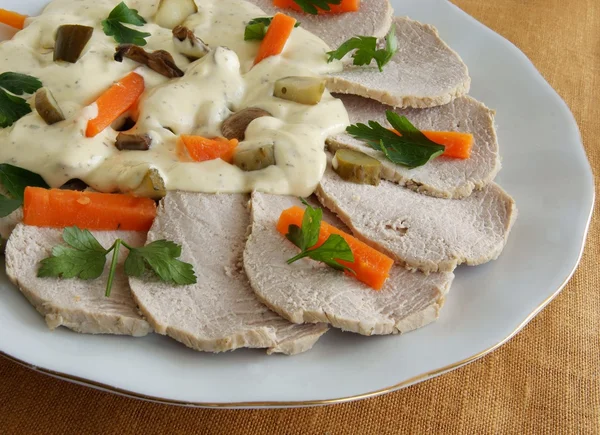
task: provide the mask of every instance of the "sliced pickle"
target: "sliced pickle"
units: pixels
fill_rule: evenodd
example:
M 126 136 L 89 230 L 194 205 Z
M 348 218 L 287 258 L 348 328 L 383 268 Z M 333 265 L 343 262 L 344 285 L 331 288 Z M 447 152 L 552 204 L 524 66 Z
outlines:
M 267 145 L 264 145 L 256 148 L 238 151 L 233 158 L 233 164 L 244 171 L 255 171 L 263 169 L 276 164 L 274 149 L 274 144 Z
M 344 180 L 358 184 L 379 185 L 381 173 L 381 162 L 376 159 L 361 152 L 347 149 L 339 149 L 335 155 L 332 164 L 334 171 Z
M 197 8 L 194 0 L 161 0 L 155 18 L 155 23 L 164 28 L 172 29 L 181 24 L 191 15 L 197 12 Z
M 63 61 L 71 63 L 76 63 L 93 33 L 93 28 L 88 26 L 78 25 L 63 25 L 58 28 L 56 36 L 56 42 L 54 48 L 54 61 Z
M 275 82 L 274 92 L 274 96 L 280 98 L 306 105 L 315 105 L 319 103 L 325 90 L 326 82 L 325 78 L 313 77 L 290 76 L 280 79 Z
M 196 60 L 205 56 L 210 50 L 209 46 L 194 34 L 193 31 L 183 26 L 176 26 L 173 30 L 173 42 L 175 47 L 178 52 L 184 55 L 191 60 Z
M 249 107 L 233 114 L 222 123 L 221 132 L 226 139 L 237 139 L 240 141 L 244 140 L 245 136 L 245 132 L 249 124 L 255 119 L 266 116 L 272 116 L 269 112 L 259 108 Z
M 159 171 L 154 168 L 150 168 L 144 176 L 139 186 L 131 192 L 134 196 L 151 198 L 157 200 L 163 198 L 167 192 L 165 183 Z
M 146 134 L 136 134 L 118 133 L 115 144 L 116 148 L 122 151 L 124 150 L 133 151 L 147 151 L 150 147 L 152 141 L 150 136 Z
M 46 88 L 40 88 L 35 95 L 35 109 L 43 120 L 49 125 L 65 120 L 64 114 L 58 105 L 51 92 Z

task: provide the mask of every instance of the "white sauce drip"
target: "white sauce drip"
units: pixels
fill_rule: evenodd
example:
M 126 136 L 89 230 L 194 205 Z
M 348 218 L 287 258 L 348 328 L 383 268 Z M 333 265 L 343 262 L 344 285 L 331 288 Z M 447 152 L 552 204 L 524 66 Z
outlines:
M 158 7 L 158 1 L 130 0 L 128 6 L 136 9 L 150 23 L 135 29 L 151 33 L 144 48 L 148 51 L 162 49 L 171 52 L 178 66 L 187 73 L 181 79 L 168 79 L 127 59 L 120 63 L 113 60 L 116 42 L 102 31 L 101 23 L 120 0 L 54 0 L 39 17 L 28 20 L 28 25 L 11 40 L 0 43 L 0 72 L 11 71 L 36 76 L 50 89 L 66 116 L 65 121 L 49 126 L 34 111 L 8 128 L 0 129 L 0 161 L 22 167 L 42 175 L 51 186 L 57 187 L 77 177 L 99 191 L 128 191 L 137 187 L 150 167 L 158 169 L 165 180 L 168 189 L 204 192 L 247 192 L 255 190 L 280 194 L 307 196 L 313 192 L 325 169 L 324 141 L 329 136 L 343 131 L 350 121 L 343 105 L 326 91 L 319 105 L 308 106 L 272 97 L 274 82 L 281 77 L 316 75 L 341 70 L 341 62 L 327 63 L 325 52 L 329 50 L 323 41 L 300 27 L 295 29 L 282 54 L 267 59 L 252 67 L 259 45 L 256 41 L 244 41 L 243 36 L 246 23 L 253 18 L 266 15 L 258 7 L 241 0 L 197 0 L 198 11 L 183 23 L 212 48 L 211 53 L 192 64 L 175 50 L 170 29 L 164 29 L 150 22 Z M 177 139 L 180 134 L 194 134 L 209 137 L 220 136 L 221 123 L 234 112 L 248 107 L 257 107 L 269 111 L 274 116 L 259 118 L 251 123 L 238 150 L 274 143 L 277 164 L 259 171 L 245 172 L 219 159 L 198 163 L 185 158 Z M 150 151 L 118 151 L 114 145 L 117 132 L 110 127 L 92 139 L 84 137 L 87 121 L 95 117 L 97 109 L 92 102 L 113 83 L 134 70 L 144 77 L 146 88 L 138 106 L 136 131 L 151 134 L 152 144 Z M 94 27 L 94 33 L 77 63 L 53 63 L 54 33 L 61 24 L 80 24 Z

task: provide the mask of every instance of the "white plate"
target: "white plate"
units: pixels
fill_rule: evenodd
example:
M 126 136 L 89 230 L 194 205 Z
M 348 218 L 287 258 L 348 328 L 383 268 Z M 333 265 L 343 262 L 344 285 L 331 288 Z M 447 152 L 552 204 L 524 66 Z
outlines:
M 366 337 L 331 330 L 310 352 L 293 357 L 269 356 L 259 350 L 244 350 L 218 355 L 197 353 L 165 337 L 156 335 L 140 339 L 120 337 L 78 335 L 63 328 L 50 332 L 41 318 L 4 276 L 0 276 L 0 351 L 11 358 L 63 378 L 132 396 L 172 403 L 221 407 L 292 406 L 332 403 L 361 398 L 391 391 L 448 371 L 479 358 L 502 344 L 516 333 L 557 294 L 570 278 L 580 259 L 594 201 L 593 179 L 575 121 L 565 104 L 517 48 L 473 19 L 445 0 L 394 0 L 397 15 L 404 15 L 437 26 L 441 35 L 465 60 L 473 78 L 472 95 L 496 110 L 504 167 L 497 180 L 516 199 L 520 214 L 503 255 L 497 261 L 475 268 L 461 267 L 438 322 L 404 336 Z M 36 14 L 47 0 L 3 0 L 2 7 Z

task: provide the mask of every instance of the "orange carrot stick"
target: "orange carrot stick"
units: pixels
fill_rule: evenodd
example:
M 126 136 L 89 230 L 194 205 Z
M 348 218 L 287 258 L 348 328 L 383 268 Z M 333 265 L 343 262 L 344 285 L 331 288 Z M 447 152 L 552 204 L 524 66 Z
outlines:
M 468 133 L 453 132 L 423 131 L 424 135 L 432 141 L 445 146 L 444 156 L 462 159 L 469 159 L 472 148 L 474 139 L 473 135 Z
M 339 5 L 329 5 L 331 11 L 326 11 L 318 8 L 319 14 L 336 13 L 354 12 L 359 10 L 360 6 L 360 0 L 342 0 Z M 302 11 L 298 4 L 293 0 L 274 0 L 274 5 L 281 8 L 289 8 L 298 11 Z
M 340 230 L 324 221 L 322 221 L 320 231 L 319 238 L 315 248 L 320 246 L 333 234 L 341 235 L 351 248 L 355 260 L 354 263 L 340 260 L 339 263 L 348 267 L 354 271 L 356 275 L 348 273 L 350 276 L 354 276 L 360 281 L 379 291 L 388 277 L 393 263 L 392 259 L 369 246 L 352 236 Z M 296 225 L 301 227 L 304 214 L 304 210 L 299 207 L 295 206 L 283 211 L 279 219 L 277 226 L 278 232 L 285 236 L 289 231 L 289 225 Z
M 19 14 L 15 12 L 7 10 L 0 8 L 0 22 L 14 28 L 19 29 L 23 29 L 27 16 Z
M 144 81 L 143 77 L 136 73 L 132 72 L 113 85 L 100 96 L 96 101 L 98 109 L 98 114 L 95 118 L 88 121 L 86 132 L 86 137 L 93 137 L 108 127 L 118 118 L 135 104 L 145 89 Z
M 296 23 L 295 19 L 284 14 L 277 13 L 270 24 L 266 34 L 260 45 L 259 50 L 254 62 L 254 66 L 268 57 L 280 54 L 283 51 L 284 47 L 292 32 Z
M 423 134 L 429 139 L 437 144 L 445 146 L 445 150 L 442 156 L 464 159 L 469 159 L 474 140 L 473 135 L 469 133 L 442 131 L 422 131 Z M 395 133 L 400 135 L 397 131 L 392 129 Z
M 194 160 L 199 162 L 217 159 L 219 158 L 228 163 L 232 163 L 235 149 L 239 143 L 237 139 L 228 140 L 224 138 L 209 139 L 199 136 L 181 135 L 180 137 L 187 150 L 190 157 Z
M 135 197 L 123 194 L 112 194 L 54 189 L 49 190 L 35 187 L 26 187 L 24 197 L 24 215 L 23 222 L 28 225 L 61 228 L 72 226 L 77 226 L 82 229 L 99 230 L 118 230 L 148 231 L 151 226 L 156 215 L 156 205 L 154 201 L 148 198 Z

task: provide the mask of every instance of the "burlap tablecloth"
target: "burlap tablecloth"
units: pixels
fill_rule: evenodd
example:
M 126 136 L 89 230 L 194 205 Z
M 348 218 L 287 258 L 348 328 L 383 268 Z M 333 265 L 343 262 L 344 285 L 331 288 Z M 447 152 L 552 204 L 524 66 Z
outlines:
M 600 433 L 600 225 L 600 214 L 596 213 L 581 266 L 561 295 L 508 344 L 481 360 L 449 374 L 379 398 L 328 407 L 288 410 L 249 410 L 239 411 L 188 409 L 148 403 L 115 396 L 47 377 L 0 358 L 0 433 L 198 433 L 373 434 L 396 433 Z M 597 173 L 600 167 L 600 0 L 455 0 L 457 5 L 513 42 L 527 54 L 549 82 L 567 102 L 577 118 L 592 166 Z

